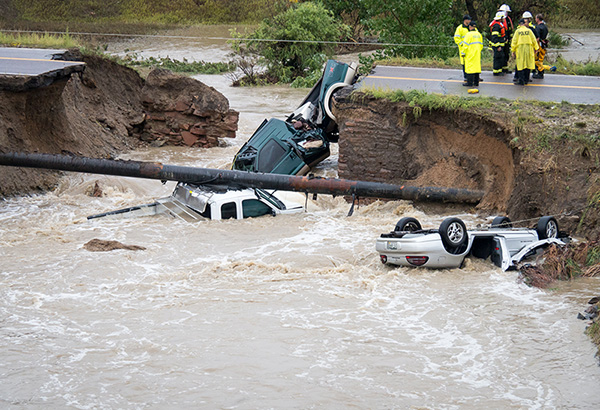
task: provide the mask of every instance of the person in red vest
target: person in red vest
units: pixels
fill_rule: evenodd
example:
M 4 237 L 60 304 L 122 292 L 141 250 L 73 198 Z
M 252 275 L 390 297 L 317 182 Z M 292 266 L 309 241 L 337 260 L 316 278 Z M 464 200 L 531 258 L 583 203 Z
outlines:
M 506 60 L 504 51 L 504 47 L 506 42 L 506 29 L 502 22 L 504 16 L 503 12 L 500 11 L 495 14 L 494 20 L 489 24 L 490 28 L 491 36 L 489 44 L 493 51 L 493 76 L 500 76 L 505 75 L 503 71 Z
M 508 67 L 508 63 L 511 55 L 511 43 L 512 35 L 514 31 L 513 23 L 509 15 L 508 15 L 511 11 L 510 7 L 506 4 L 502 4 L 499 8 L 498 12 L 503 12 L 504 16 L 501 22 L 505 29 L 504 62 L 502 69 L 504 74 L 510 74 L 511 72 Z

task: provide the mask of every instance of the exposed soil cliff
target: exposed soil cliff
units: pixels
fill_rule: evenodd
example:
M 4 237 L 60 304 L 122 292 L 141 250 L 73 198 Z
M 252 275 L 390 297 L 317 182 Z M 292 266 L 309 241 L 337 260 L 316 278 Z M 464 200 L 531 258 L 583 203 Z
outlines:
M 52 153 L 70 153 L 92 157 L 111 157 L 146 144 L 161 145 L 216 146 L 223 137 L 234 137 L 237 129 L 238 113 L 230 109 L 227 99 L 214 89 L 188 77 L 179 76 L 165 70 L 154 70 L 145 81 L 135 71 L 98 56 L 83 56 L 73 51 L 72 58 L 87 63 L 83 73 L 59 80 L 50 85 L 20 92 L 0 91 L 0 150 L 4 152 L 10 151 Z M 48 189 L 56 183 L 59 173 L 39 170 L 10 168 L 2 168 L 2 177 L 0 181 L 0 196 L 27 192 L 38 189 Z
M 565 138 L 545 140 L 546 147 L 540 149 L 527 134 L 540 132 L 551 125 L 548 120 L 537 118 L 530 119 L 531 127 L 526 129 L 512 120 L 516 113 L 497 111 L 493 108 L 478 110 L 421 109 L 405 102 L 392 102 L 386 99 L 377 99 L 346 89 L 337 94 L 334 110 L 340 129 L 339 156 L 339 176 L 344 178 L 407 184 L 419 186 L 436 186 L 481 189 L 487 193 L 477 208 L 480 212 L 505 214 L 515 221 L 538 217 L 542 215 L 560 215 L 559 221 L 561 228 L 595 238 L 600 232 L 600 206 L 590 207 L 600 189 L 600 153 L 595 145 L 587 146 L 579 141 Z M 600 129 L 596 111 L 591 111 L 588 119 L 589 133 L 597 135 Z

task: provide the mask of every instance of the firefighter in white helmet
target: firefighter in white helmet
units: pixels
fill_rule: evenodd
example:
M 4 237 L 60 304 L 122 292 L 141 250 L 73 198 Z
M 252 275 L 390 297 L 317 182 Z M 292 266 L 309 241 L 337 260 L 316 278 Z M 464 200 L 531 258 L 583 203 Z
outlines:
M 527 27 L 525 19 L 521 19 L 519 22 L 519 26 L 515 33 L 511 43 L 511 48 L 516 61 L 516 73 L 517 83 L 520 85 L 525 85 L 529 82 L 531 70 L 535 69 L 535 63 L 534 61 L 535 51 L 539 48 L 538 43 L 532 31 Z
M 493 76 L 500 76 L 504 75 L 503 69 L 506 62 L 504 50 L 506 43 L 506 30 L 502 21 L 504 18 L 504 13 L 500 11 L 496 13 L 493 21 L 489 24 L 491 37 L 490 38 L 489 45 L 492 49 L 493 53 Z
M 502 4 L 499 8 L 498 12 L 503 14 L 504 17 L 500 20 L 504 28 L 505 36 L 504 49 L 503 47 L 504 57 L 504 62 L 502 66 L 502 72 L 506 74 L 511 72 L 508 67 L 508 63 L 511 55 L 511 41 L 514 30 L 512 19 L 510 18 L 509 14 L 511 11 L 510 7 L 506 4 Z

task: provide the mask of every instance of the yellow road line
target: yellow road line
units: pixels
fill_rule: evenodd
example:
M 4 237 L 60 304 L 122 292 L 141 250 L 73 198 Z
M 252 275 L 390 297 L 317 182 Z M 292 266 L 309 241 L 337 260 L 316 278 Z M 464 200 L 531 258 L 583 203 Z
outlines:
M 463 83 L 462 80 L 436 79 L 416 78 L 402 77 L 398 77 L 376 76 L 370 75 L 366 78 L 397 80 L 421 81 L 438 82 L 448 82 Z M 531 83 L 526 86 L 540 87 L 559 88 L 579 89 L 583 89 L 600 90 L 600 87 L 576 86 L 559 85 L 547 84 L 531 84 Z M 507 85 L 514 85 L 513 83 L 493 82 L 485 81 L 484 84 Z
M 56 62 L 70 64 L 85 64 L 84 62 L 74 61 L 57 60 L 45 59 L 22 58 L 9 57 L 0 57 L 0 60 L 7 60 L 24 61 L 28 61 L 49 62 Z

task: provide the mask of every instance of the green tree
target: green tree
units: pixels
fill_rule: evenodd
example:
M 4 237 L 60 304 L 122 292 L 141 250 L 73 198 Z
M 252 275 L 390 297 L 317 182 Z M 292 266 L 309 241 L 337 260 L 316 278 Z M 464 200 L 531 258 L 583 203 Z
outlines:
M 233 30 L 232 35 L 238 39 L 232 43 L 235 55 L 243 55 L 249 52 L 260 56 L 260 64 L 266 67 L 268 75 L 274 77 L 283 82 L 291 82 L 296 76 L 304 77 L 316 70 L 320 70 L 327 57 L 332 55 L 335 48 L 335 43 L 346 36 L 348 32 L 347 26 L 336 20 L 332 12 L 328 10 L 319 2 L 305 2 L 294 6 L 275 16 L 262 22 L 256 31 L 250 34 L 243 34 Z
M 401 46 L 394 46 L 387 49 L 388 54 L 410 57 L 426 57 L 430 56 L 447 57 L 454 54 L 452 39 L 449 33 L 453 33 L 454 22 L 452 16 L 452 0 L 363 0 L 363 6 L 368 17 L 363 21 L 370 34 L 378 36 L 381 42 L 387 43 L 402 44 Z
M 364 0 L 323 0 L 323 5 L 328 9 L 332 11 L 335 16 L 340 16 L 346 24 L 350 26 L 352 33 L 352 37 L 356 38 L 360 37 L 363 27 L 363 20 L 368 17 L 366 8 L 363 6 Z
M 511 9 L 510 16 L 515 24 L 518 22 L 524 11 L 530 11 L 534 16 L 539 13 L 546 15 L 557 10 L 559 3 L 564 0 L 494 0 L 454 0 L 453 10 L 455 11 L 454 16 L 457 23 L 462 16 L 467 13 L 483 27 L 490 23 L 497 11 L 500 5 L 506 3 Z

